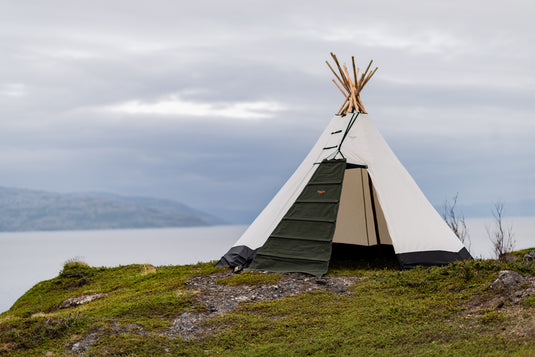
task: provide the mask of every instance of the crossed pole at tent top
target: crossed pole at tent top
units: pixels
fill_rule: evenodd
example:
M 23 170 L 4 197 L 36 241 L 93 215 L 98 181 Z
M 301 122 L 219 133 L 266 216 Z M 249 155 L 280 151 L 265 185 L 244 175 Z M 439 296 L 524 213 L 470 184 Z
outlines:
M 339 76 L 327 60 L 326 62 L 336 79 L 332 80 L 345 97 L 344 101 L 337 113 L 339 115 L 345 115 L 352 112 L 367 112 L 360 98 L 360 93 L 365 86 L 377 70 L 377 66 L 373 71 L 369 72 L 373 60 L 371 60 L 366 69 L 361 75 L 360 79 L 358 79 L 359 72 L 359 68 L 355 66 L 355 61 L 353 55 L 352 58 L 353 75 L 352 78 L 346 64 L 344 62 L 343 69 L 341 67 L 335 54 L 331 53 L 331 55 L 338 69 L 340 76 Z

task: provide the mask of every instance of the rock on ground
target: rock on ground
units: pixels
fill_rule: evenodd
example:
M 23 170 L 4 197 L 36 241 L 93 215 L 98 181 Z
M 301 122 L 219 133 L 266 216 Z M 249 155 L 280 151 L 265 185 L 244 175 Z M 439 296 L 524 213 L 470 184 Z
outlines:
M 77 297 L 72 297 L 67 299 L 63 301 L 59 304 L 58 309 L 63 309 L 70 308 L 82 305 L 100 298 L 106 297 L 109 295 L 105 293 L 97 293 L 95 294 L 85 295 Z
M 510 270 L 504 270 L 499 272 L 497 279 L 492 283 L 490 284 L 488 292 L 479 296 L 476 296 L 469 305 L 469 312 L 472 313 L 477 310 L 486 311 L 486 309 L 494 309 L 517 305 L 526 298 L 535 293 L 535 277 L 528 275 L 526 276 Z
M 81 339 L 77 342 L 73 344 L 72 343 L 71 350 L 74 353 L 81 354 L 85 352 L 99 339 L 102 334 L 102 331 L 94 331 L 87 334 Z
M 498 277 L 490 286 L 493 289 L 513 289 L 517 288 L 521 284 L 527 282 L 527 278 L 525 278 L 520 274 L 516 272 L 508 270 L 500 271 Z
M 535 250 L 531 250 L 531 251 L 525 254 L 523 258 L 523 261 L 526 262 L 535 262 Z

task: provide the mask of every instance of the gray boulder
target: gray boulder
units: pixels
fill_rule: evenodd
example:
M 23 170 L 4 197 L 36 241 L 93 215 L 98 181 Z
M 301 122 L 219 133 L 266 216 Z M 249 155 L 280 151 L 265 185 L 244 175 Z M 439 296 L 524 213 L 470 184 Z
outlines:
M 72 297 L 62 301 L 58 307 L 58 309 L 62 309 L 76 307 L 95 300 L 101 298 L 108 296 L 108 294 L 104 293 L 95 293 L 97 294 L 93 294 L 76 297 Z
M 499 272 L 499 277 L 489 286 L 493 289 L 516 289 L 521 283 L 525 282 L 525 278 L 520 274 L 516 272 L 508 270 L 504 270 Z
M 527 262 L 535 263 L 535 250 L 531 250 L 531 251 L 525 254 L 522 261 Z

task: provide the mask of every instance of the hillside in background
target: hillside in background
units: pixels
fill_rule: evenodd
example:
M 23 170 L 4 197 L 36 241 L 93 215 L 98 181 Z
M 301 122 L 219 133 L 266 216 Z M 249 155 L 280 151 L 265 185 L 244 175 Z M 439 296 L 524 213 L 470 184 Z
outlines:
M 205 226 L 225 223 L 219 219 L 175 201 L 140 197 L 126 197 L 103 193 L 82 193 L 64 194 L 32 190 L 0 187 L 0 231 L 70 230 L 137 228 L 175 227 Z

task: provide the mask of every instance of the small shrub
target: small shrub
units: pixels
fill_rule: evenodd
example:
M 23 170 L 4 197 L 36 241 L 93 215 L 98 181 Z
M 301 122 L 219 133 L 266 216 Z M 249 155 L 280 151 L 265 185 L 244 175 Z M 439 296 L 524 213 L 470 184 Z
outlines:
M 535 307 L 535 294 L 532 294 L 523 301 L 524 305 L 532 307 Z
M 72 261 L 66 263 L 58 276 L 63 279 L 55 281 L 56 284 L 61 285 L 67 288 L 78 288 L 87 284 L 95 278 L 97 274 L 95 268 L 90 267 L 87 263 L 83 262 Z
M 76 256 L 76 257 L 71 258 L 64 262 L 64 268 L 67 267 L 69 268 L 78 266 L 82 266 L 89 267 L 89 264 L 84 261 L 83 262 L 83 257 Z
M 514 242 L 513 238 L 514 236 L 511 225 L 506 225 L 504 222 L 504 206 L 502 202 L 496 202 L 493 209 L 494 225 L 494 229 L 492 230 L 487 226 L 487 233 L 493 245 L 494 251 L 496 258 L 501 260 L 505 260 L 507 254 L 513 251 L 514 247 Z
M 486 313 L 482 316 L 480 317 L 480 321 L 486 324 L 498 323 L 499 322 L 503 321 L 505 318 L 504 314 L 494 310 L 493 310 Z
M 86 319 L 78 313 L 74 313 L 61 317 L 55 317 L 31 319 L 25 320 L 18 324 L 14 325 L 7 324 L 1 327 L 0 342 L 11 347 L 10 348 L 15 350 L 20 349 L 29 349 L 37 347 L 47 341 L 55 339 L 60 339 L 82 328 L 86 325 Z M 8 331 L 1 331 L 5 329 Z
M 142 271 L 141 275 L 144 275 L 156 273 L 156 269 L 153 265 L 149 264 L 143 264 L 143 273 Z
M 461 276 L 462 279 L 466 282 L 470 281 L 474 276 L 474 274 L 473 270 L 470 266 L 466 265 L 462 265 L 460 270 Z
M 450 203 L 448 200 L 444 201 L 442 216 L 445 221 L 462 243 L 470 250 L 471 246 L 470 238 L 464 215 L 462 214 L 458 214 L 456 208 L 458 196 L 458 192 Z

